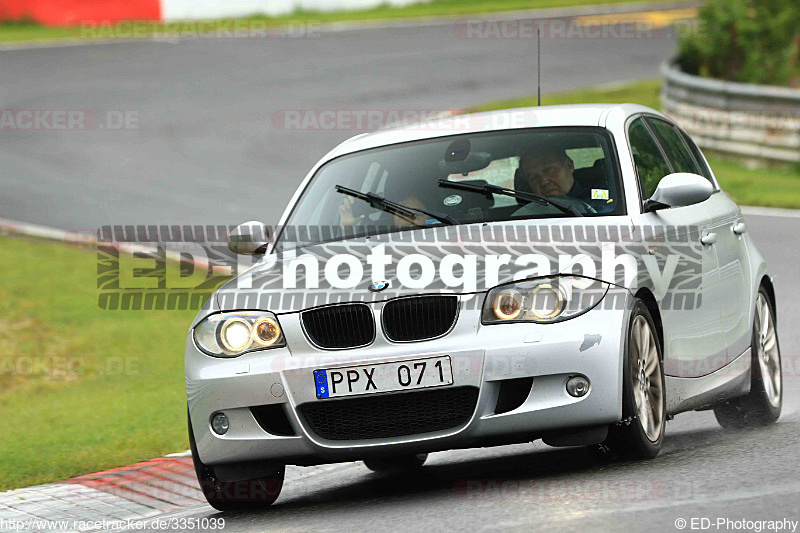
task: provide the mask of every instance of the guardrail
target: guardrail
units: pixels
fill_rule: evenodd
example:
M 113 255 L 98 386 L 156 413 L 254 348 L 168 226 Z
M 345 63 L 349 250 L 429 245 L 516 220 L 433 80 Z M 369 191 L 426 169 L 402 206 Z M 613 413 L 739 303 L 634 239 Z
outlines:
M 792 164 L 800 162 L 800 90 L 780 87 L 748 84 L 703 78 L 681 72 L 674 62 L 665 62 L 661 69 L 664 80 L 661 95 L 663 111 L 677 122 L 704 149 L 735 155 L 756 164 Z

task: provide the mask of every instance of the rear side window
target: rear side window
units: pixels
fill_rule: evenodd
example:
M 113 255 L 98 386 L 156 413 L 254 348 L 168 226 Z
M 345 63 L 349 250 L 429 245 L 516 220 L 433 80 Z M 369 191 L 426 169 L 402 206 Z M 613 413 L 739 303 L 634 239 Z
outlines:
M 701 172 L 700 173 L 707 179 L 713 183 L 711 172 L 699 148 L 689 136 L 683 130 L 679 130 L 684 140 L 689 147 L 696 160 Z
M 694 160 L 692 155 L 675 128 L 670 124 L 662 120 L 652 118 L 648 118 L 647 121 L 653 128 L 665 152 L 673 167 L 675 172 L 684 172 L 700 174 L 700 170 Z
M 649 199 L 656 189 L 661 179 L 670 173 L 670 168 L 657 144 L 651 135 L 642 118 L 638 118 L 631 123 L 628 130 L 629 141 L 634 160 L 643 200 Z

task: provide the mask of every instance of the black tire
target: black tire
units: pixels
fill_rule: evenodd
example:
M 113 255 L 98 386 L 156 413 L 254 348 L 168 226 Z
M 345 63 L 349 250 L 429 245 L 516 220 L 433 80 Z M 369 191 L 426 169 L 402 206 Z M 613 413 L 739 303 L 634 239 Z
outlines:
M 274 474 L 264 477 L 253 479 L 234 481 L 222 481 L 215 476 L 213 467 L 206 465 L 200 460 L 190 419 L 188 420 L 190 445 L 195 471 L 202 491 L 207 501 L 214 509 L 224 512 L 247 511 L 256 511 L 265 509 L 277 499 L 280 494 L 283 484 L 285 472 L 285 466 L 281 466 Z
M 371 470 L 377 472 L 399 472 L 416 470 L 422 467 L 427 459 L 428 453 L 422 454 L 408 455 L 380 458 L 375 458 L 364 460 L 365 466 Z
M 751 338 L 751 390 L 747 395 L 732 399 L 714 406 L 714 413 L 717 420 L 724 429 L 743 429 L 761 427 L 774 423 L 779 417 L 782 409 L 783 387 L 782 372 L 778 372 L 778 400 L 776 404 L 770 401 L 767 391 L 768 385 L 765 381 L 770 376 L 764 376 L 764 369 L 758 358 L 762 356 L 760 340 L 757 329 L 758 319 L 758 310 L 755 310 Z M 780 370 L 780 350 L 777 332 L 774 319 L 774 305 L 765 289 L 761 287 L 756 301 L 758 306 L 759 297 L 763 298 L 774 330 L 777 366 Z
M 623 377 L 622 421 L 610 428 L 608 438 L 602 444 L 591 447 L 593 453 L 599 460 L 608 460 L 618 457 L 640 458 L 649 459 L 657 456 L 662 446 L 666 421 L 665 381 L 663 367 L 663 352 L 652 316 L 644 303 L 637 298 L 634 305 L 627 331 L 624 348 Z M 634 388 L 639 386 L 639 380 L 634 381 L 634 373 L 639 363 L 632 360 L 631 336 L 635 324 L 640 325 L 639 320 L 644 320 L 653 336 L 648 342 L 654 342 L 657 359 L 657 377 L 654 373 L 652 377 L 660 382 L 660 396 L 652 410 L 660 409 L 660 415 L 654 416 L 651 431 L 654 438 L 649 437 L 642 422 L 637 406 Z M 655 390 L 658 384 L 648 385 L 648 390 Z

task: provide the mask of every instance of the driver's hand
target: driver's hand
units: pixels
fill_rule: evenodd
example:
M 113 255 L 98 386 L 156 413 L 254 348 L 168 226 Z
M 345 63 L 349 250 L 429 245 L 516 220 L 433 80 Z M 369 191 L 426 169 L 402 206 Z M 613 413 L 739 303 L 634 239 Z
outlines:
M 354 216 L 352 207 L 355 200 L 355 197 L 348 196 L 343 199 L 343 203 L 339 206 L 340 224 L 341 227 L 352 227 L 365 218 L 365 214 L 358 217 Z

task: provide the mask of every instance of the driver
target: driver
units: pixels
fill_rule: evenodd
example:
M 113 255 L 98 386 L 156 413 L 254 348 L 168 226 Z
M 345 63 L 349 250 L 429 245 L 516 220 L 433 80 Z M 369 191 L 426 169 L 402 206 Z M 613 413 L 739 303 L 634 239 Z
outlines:
M 575 165 L 562 146 L 544 144 L 528 150 L 520 159 L 520 169 L 532 192 L 544 196 L 563 196 L 579 200 L 591 208 L 592 212 L 607 213 L 614 209 L 607 196 L 609 192 L 601 188 L 606 197 L 593 198 L 592 190 L 574 178 Z
M 531 191 L 542 196 L 569 196 L 580 199 L 587 203 L 591 203 L 591 192 L 573 178 L 574 163 L 564 150 L 553 146 L 533 148 L 523 155 L 520 162 L 520 167 L 530 186 Z

